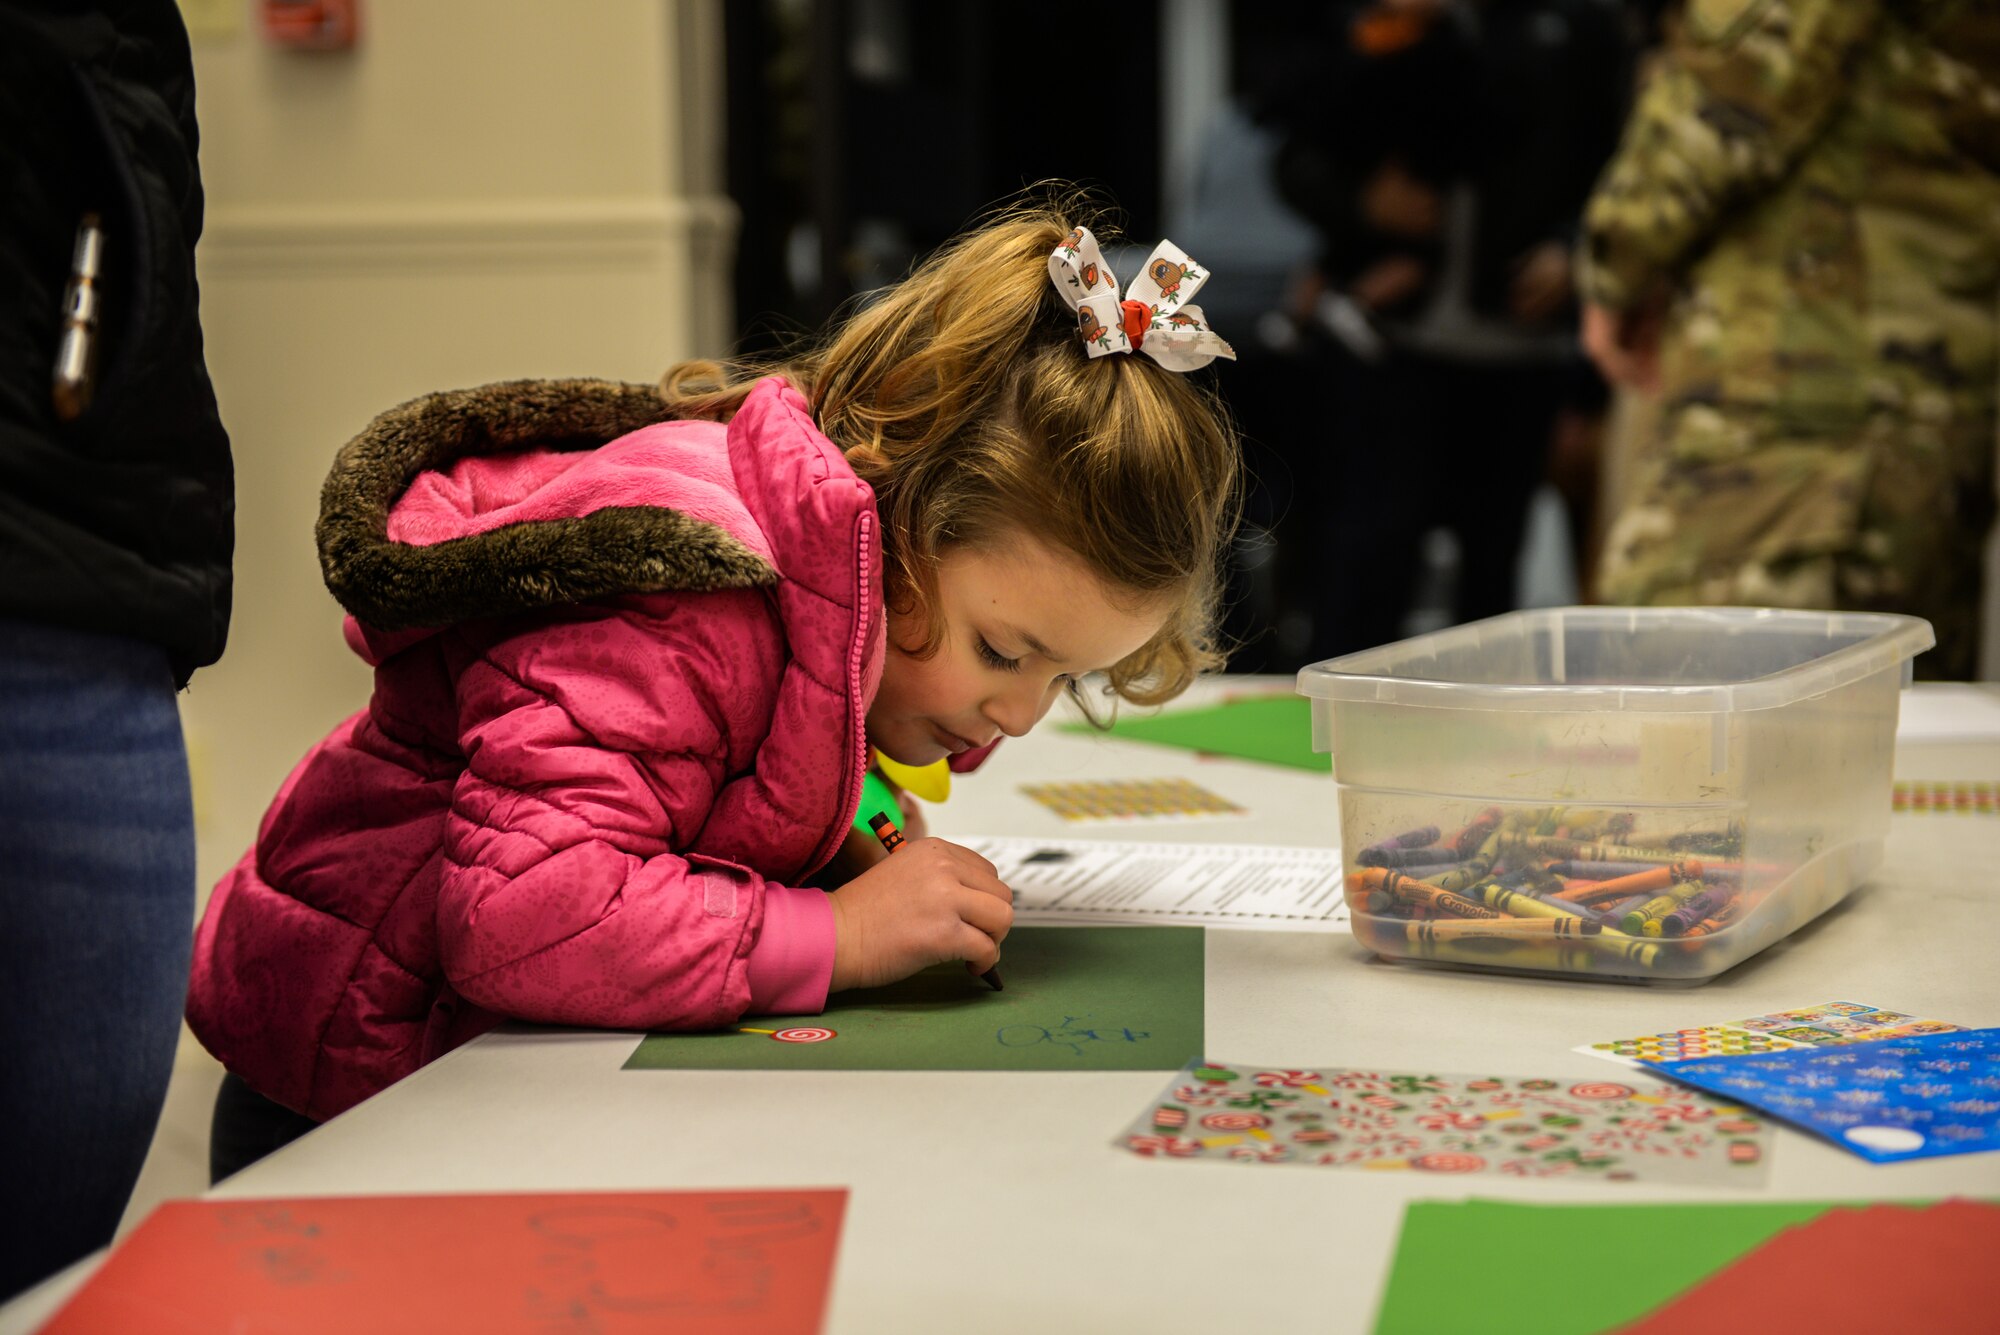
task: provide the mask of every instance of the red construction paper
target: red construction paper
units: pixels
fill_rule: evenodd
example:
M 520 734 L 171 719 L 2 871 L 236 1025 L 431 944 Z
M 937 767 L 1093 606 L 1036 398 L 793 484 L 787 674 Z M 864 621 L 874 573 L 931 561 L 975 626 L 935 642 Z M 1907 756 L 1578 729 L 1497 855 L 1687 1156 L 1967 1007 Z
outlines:
M 1789 1227 L 1635 1323 L 1621 1328 L 1620 1335 L 1769 1335 L 1773 1331 L 1857 1332 L 1906 1331 L 1935 1335 L 2000 1330 L 2000 1268 L 1991 1263 L 2000 1246 L 2000 1206 L 1953 1199 L 1928 1208 L 1887 1205 L 1833 1209 L 1811 1221 Z
M 478 1332 L 482 1335 L 627 1335 L 639 1332 L 781 1335 L 819 1331 L 846 1199 L 845 1190 L 358 1197 L 167 1203 L 149 1217 L 44 1330 L 44 1335 L 92 1335 L 109 1331 L 214 1333 Z

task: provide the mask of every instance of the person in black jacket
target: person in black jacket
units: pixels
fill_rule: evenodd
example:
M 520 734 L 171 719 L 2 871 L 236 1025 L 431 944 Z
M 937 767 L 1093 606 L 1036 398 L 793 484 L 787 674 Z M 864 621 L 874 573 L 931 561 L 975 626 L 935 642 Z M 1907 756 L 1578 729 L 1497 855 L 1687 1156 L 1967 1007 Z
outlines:
M 0 0 L 0 1072 L 0 1300 L 110 1240 L 145 1156 L 171 1073 L 191 947 L 195 874 L 192 803 L 175 691 L 222 652 L 230 607 L 234 487 L 230 451 L 203 359 L 193 252 L 202 218 L 192 66 L 186 33 L 173 0 L 94 4 Z
M 1296 520 L 1314 560 L 1311 658 L 1327 657 L 1397 639 L 1412 608 L 1422 539 L 1433 528 L 1454 533 L 1461 553 L 1450 615 L 1457 622 L 1509 611 L 1530 496 L 1543 477 L 1553 422 L 1579 364 L 1568 258 L 1583 202 L 1617 139 L 1629 66 L 1623 14 L 1608 0 L 1342 0 L 1323 9 L 1322 42 L 1273 99 L 1271 115 L 1285 135 L 1276 170 L 1280 192 L 1319 230 L 1321 246 L 1312 321 L 1325 332 L 1327 437 L 1301 448 L 1293 464 L 1305 483 Z

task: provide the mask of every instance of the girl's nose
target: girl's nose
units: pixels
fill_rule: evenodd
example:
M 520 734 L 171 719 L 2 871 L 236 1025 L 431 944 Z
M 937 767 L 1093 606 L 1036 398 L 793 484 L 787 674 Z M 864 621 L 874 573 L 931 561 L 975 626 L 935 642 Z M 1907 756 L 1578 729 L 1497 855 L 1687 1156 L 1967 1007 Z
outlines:
M 987 718 L 1007 736 L 1018 737 L 1025 735 L 1042 717 L 1053 702 L 1055 691 L 1049 688 L 1038 690 L 1028 682 L 1023 682 L 988 699 L 984 711 Z

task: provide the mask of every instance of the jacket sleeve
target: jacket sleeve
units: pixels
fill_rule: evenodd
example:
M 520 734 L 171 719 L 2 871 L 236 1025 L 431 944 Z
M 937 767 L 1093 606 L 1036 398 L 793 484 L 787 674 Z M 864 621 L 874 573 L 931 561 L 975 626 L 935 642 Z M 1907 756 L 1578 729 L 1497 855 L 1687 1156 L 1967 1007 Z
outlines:
M 627 1028 L 702 1028 L 726 1024 L 751 1009 L 810 1013 L 823 1007 L 832 961 L 832 916 L 822 892 L 776 885 L 748 867 L 689 853 L 720 788 L 762 739 L 743 736 L 758 727 L 784 656 L 775 627 L 744 635 L 745 618 L 691 613 L 676 620 L 620 615 L 558 621 L 488 647 L 457 676 L 460 740 L 466 760 L 447 821 L 437 914 L 442 970 L 458 993 L 488 1010 L 530 1021 Z
M 1586 210 L 1578 286 L 1588 301 L 1615 309 L 1634 307 L 1665 282 L 1707 241 L 1726 214 L 1777 183 L 1824 126 L 1846 90 L 1848 64 L 1880 20 L 1880 0 L 1690 0 L 1682 33 L 1661 61 L 1627 121 L 1618 151 L 1601 177 Z

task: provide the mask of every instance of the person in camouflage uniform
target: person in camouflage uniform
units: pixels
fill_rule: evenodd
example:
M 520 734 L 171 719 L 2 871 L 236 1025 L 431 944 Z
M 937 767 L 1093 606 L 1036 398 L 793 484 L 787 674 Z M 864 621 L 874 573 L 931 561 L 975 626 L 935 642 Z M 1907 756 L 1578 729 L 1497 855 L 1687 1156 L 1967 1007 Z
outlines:
M 1601 595 L 1611 603 L 1764 605 L 1910 612 L 1933 622 L 1939 647 L 1918 660 L 1919 675 L 1965 679 L 1976 672 L 1984 543 L 1994 515 L 1996 317 L 2000 315 L 2000 4 L 1992 0 L 1692 0 L 1587 208 L 1579 265 L 1586 346 L 1611 378 L 1660 391 L 1660 434 L 1604 550 Z

